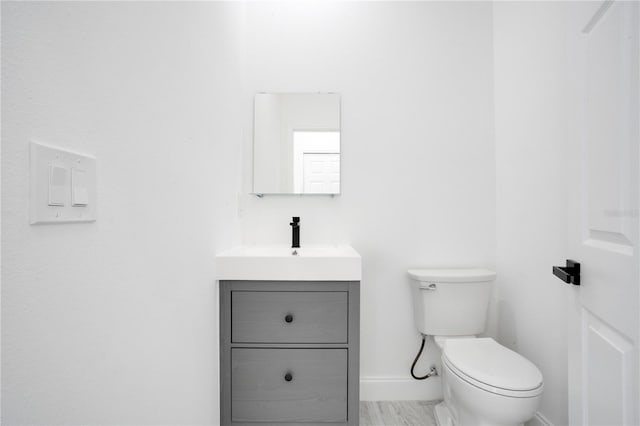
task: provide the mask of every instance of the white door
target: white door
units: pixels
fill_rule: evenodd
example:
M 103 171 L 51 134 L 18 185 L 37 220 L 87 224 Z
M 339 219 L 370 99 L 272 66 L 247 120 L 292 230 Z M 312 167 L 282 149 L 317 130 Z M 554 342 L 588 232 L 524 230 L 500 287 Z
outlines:
M 340 153 L 304 153 L 303 169 L 304 183 L 304 193 L 315 193 L 336 194 L 340 192 Z
M 638 389 L 640 375 L 638 370 L 639 316 L 639 236 L 638 199 L 640 188 L 638 171 L 640 158 L 638 149 L 639 129 L 638 107 L 639 95 L 638 41 L 639 25 L 638 2 L 570 2 L 568 44 L 571 89 L 568 172 L 570 198 L 569 217 L 569 255 L 582 264 L 581 285 L 572 287 L 569 314 L 569 420 L 572 425 L 634 425 L 640 423 Z

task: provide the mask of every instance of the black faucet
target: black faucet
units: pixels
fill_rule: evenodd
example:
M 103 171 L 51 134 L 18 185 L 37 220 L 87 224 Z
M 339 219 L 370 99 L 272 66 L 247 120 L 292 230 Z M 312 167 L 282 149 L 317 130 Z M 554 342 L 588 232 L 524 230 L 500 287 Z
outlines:
M 290 224 L 292 227 L 292 248 L 300 248 L 300 217 L 292 217 L 292 221 Z

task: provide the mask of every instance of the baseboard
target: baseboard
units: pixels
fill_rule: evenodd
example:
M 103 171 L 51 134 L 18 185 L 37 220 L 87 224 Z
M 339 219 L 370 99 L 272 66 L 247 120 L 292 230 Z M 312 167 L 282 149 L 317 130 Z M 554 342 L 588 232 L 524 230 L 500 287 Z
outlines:
M 441 382 L 439 376 L 431 377 L 425 380 L 419 381 L 409 377 L 404 377 L 377 376 L 373 377 L 361 377 L 360 382 L 360 401 L 385 401 L 418 400 L 429 401 L 442 399 Z
M 526 426 L 552 426 L 554 425 L 539 412 L 536 412 L 534 416 L 530 421 L 526 423 Z

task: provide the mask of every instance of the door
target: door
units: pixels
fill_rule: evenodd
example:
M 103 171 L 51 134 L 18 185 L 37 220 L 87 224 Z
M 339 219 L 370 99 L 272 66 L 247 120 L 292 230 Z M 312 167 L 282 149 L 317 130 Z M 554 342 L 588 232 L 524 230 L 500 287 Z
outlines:
M 318 193 L 335 194 L 340 193 L 340 153 L 304 153 L 303 158 L 304 193 Z
M 638 373 L 639 313 L 639 257 L 638 198 L 640 189 L 638 170 L 639 157 L 638 144 L 639 55 L 638 38 L 639 29 L 638 2 L 571 2 L 568 7 L 569 24 L 568 43 L 571 92 L 570 102 L 568 174 L 570 199 L 569 208 L 569 254 L 582 265 L 581 286 L 573 286 L 569 306 L 569 420 L 572 425 L 630 425 L 639 423 Z

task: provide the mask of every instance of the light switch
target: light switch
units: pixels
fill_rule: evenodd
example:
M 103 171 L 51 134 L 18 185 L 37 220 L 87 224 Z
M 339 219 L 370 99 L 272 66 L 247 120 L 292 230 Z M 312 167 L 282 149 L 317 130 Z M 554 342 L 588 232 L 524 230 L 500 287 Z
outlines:
M 96 220 L 97 203 L 96 198 L 96 159 L 90 156 L 32 141 L 30 145 L 29 160 L 30 165 L 29 180 L 29 218 L 30 224 L 35 225 L 57 223 L 92 222 Z
M 87 182 L 87 174 L 85 170 L 75 168 L 71 168 L 71 184 L 72 206 L 75 207 L 84 207 L 88 205 L 89 201 Z
M 49 165 L 49 178 L 48 193 L 49 195 L 48 206 L 64 206 L 67 192 L 65 188 L 67 184 L 67 170 L 62 167 L 54 165 Z

